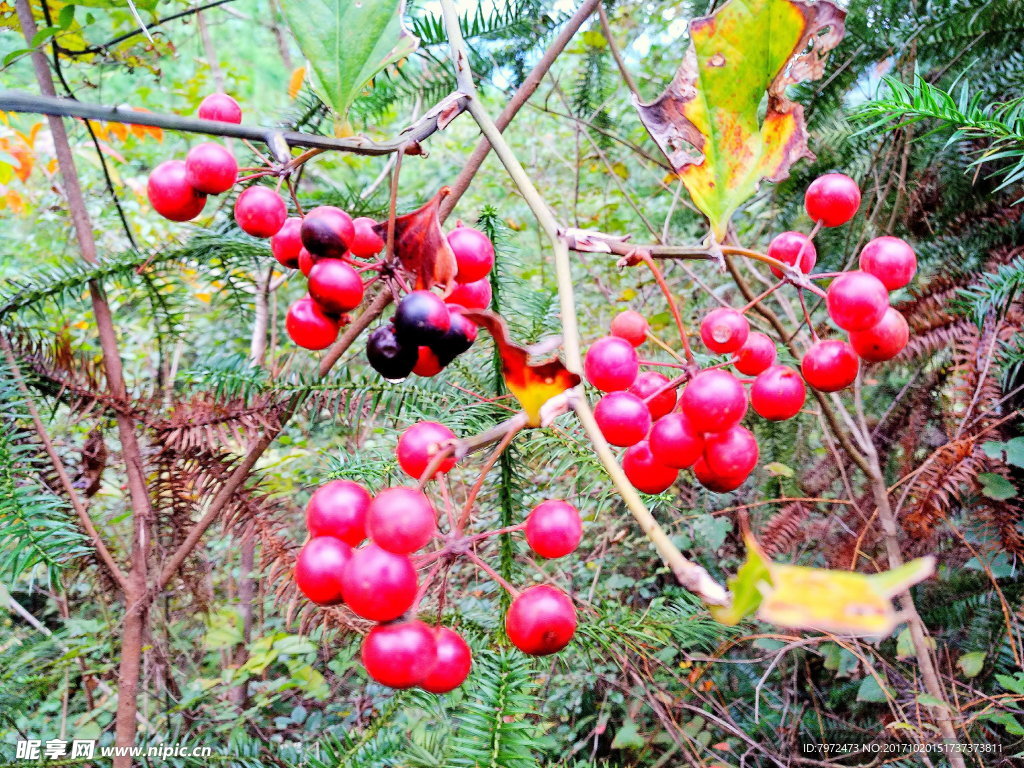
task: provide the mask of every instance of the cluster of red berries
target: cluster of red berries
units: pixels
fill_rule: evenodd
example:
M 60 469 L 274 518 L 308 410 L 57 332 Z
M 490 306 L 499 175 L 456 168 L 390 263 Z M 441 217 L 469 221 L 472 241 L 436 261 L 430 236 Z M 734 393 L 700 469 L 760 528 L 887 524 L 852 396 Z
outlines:
M 372 331 L 367 342 L 367 359 L 372 368 L 388 380 L 400 380 L 412 373 L 425 377 L 435 376 L 475 342 L 478 331 L 477 326 L 462 315 L 460 309 L 485 309 L 490 304 L 492 290 L 488 275 L 495 264 L 494 246 L 484 232 L 460 223 L 446 236 L 457 264 L 456 285 L 445 299 L 429 290 L 412 290 L 401 299 L 391 320 Z
M 233 187 L 237 179 L 238 164 L 231 152 L 224 146 L 215 142 L 204 142 L 190 149 L 185 160 L 168 160 L 157 166 L 150 174 L 147 184 L 147 195 L 155 210 L 169 220 L 180 222 L 192 220 L 202 212 L 208 196 L 224 193 Z M 199 106 L 198 117 L 202 119 L 240 124 L 242 114 L 238 103 L 226 94 L 215 93 L 206 97 Z
M 310 537 L 299 554 L 295 569 L 296 584 L 311 601 L 326 606 L 345 604 L 357 615 L 378 623 L 363 639 L 362 661 L 371 679 L 393 688 L 419 687 L 434 693 L 445 693 L 461 685 L 471 671 L 472 657 L 468 644 L 455 630 L 445 627 L 432 627 L 414 617 L 429 582 L 421 584 L 417 570 L 442 559 L 453 560 L 475 548 L 480 541 L 499 532 L 493 531 L 467 536 L 457 523 L 445 535 L 439 531 L 437 510 L 419 488 L 402 486 L 385 489 L 374 496 L 356 482 L 335 479 L 316 489 L 307 506 L 306 519 Z M 504 624 L 511 643 L 526 653 L 543 656 L 560 650 L 568 644 L 576 630 L 576 612 L 570 597 L 555 587 L 540 584 L 514 595 Z M 561 557 L 574 551 L 582 538 L 582 524 L 577 510 L 564 501 L 550 500 L 535 506 L 524 523 L 510 530 L 524 529 L 529 546 L 543 558 Z M 449 472 L 456 463 L 449 451 L 457 439 L 448 428 L 436 422 L 419 422 L 404 431 L 395 449 L 399 465 L 410 477 L 420 479 L 433 470 L 433 477 Z M 435 539 L 443 544 L 437 552 L 418 552 Z
M 849 342 L 838 339 L 815 340 L 801 359 L 800 372 L 776 363 L 777 349 L 767 334 L 751 330 L 744 311 L 723 307 L 707 312 L 700 324 L 700 338 L 711 353 L 732 355 L 729 361 L 701 369 L 683 364 L 681 375 L 671 380 L 660 372 L 639 370 L 642 365 L 657 365 L 640 359 L 636 349 L 647 339 L 649 328 L 645 317 L 634 311 L 621 312 L 611 323 L 611 334 L 596 341 L 587 352 L 584 368 L 588 382 L 606 394 L 597 403 L 594 416 L 607 442 L 624 448 L 622 468 L 637 490 L 660 494 L 675 482 L 681 469 L 691 468 L 700 485 L 720 493 L 737 489 L 756 467 L 760 453 L 755 435 L 740 423 L 750 405 L 759 416 L 774 421 L 793 418 L 805 404 L 805 383 L 822 392 L 836 392 L 855 382 L 861 359 L 875 363 L 895 357 L 908 342 L 908 326 L 902 315 L 889 305 L 889 291 L 908 285 L 917 267 L 914 252 L 902 239 L 885 236 L 869 241 L 860 254 L 860 270 L 836 275 L 824 296 L 829 315 L 836 325 L 849 333 Z M 806 191 L 805 206 L 812 219 L 824 226 L 838 226 L 850 220 L 860 205 L 860 193 L 855 182 L 843 174 L 829 174 L 816 179 Z M 767 254 L 811 279 L 832 276 L 810 274 L 818 258 L 811 237 L 798 232 L 785 232 L 772 239 Z M 753 381 L 745 382 L 723 367 L 730 365 Z M 773 266 L 773 274 L 785 280 L 784 272 Z

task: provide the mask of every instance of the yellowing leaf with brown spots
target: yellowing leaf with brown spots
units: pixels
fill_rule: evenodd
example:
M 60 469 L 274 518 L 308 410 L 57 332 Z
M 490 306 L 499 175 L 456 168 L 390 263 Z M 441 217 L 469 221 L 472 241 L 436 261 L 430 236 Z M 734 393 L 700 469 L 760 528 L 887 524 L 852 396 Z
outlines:
M 657 100 L 649 104 L 636 104 L 641 119 L 682 180 L 697 207 L 709 218 L 715 238 L 723 240 L 732 214 L 756 192 L 761 179 L 784 180 L 791 165 L 802 157 L 814 158 L 807 146 L 802 106 L 786 98 L 786 86 L 821 77 L 827 55 L 843 37 L 845 12 L 825 0 L 813 3 L 800 0 L 730 0 L 712 15 L 690 21 L 690 46 L 673 81 Z M 767 96 L 764 118 L 758 112 Z

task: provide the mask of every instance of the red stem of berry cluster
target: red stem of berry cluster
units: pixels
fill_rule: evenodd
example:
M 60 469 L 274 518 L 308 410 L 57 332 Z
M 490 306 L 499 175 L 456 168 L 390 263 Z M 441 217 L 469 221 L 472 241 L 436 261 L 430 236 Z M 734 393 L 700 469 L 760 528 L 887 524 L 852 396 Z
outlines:
M 694 364 L 695 359 L 689 341 L 687 331 L 677 304 L 661 271 L 654 262 L 649 252 L 639 251 L 636 257 L 648 266 L 669 306 L 672 315 L 678 330 L 685 357 L 688 364 Z

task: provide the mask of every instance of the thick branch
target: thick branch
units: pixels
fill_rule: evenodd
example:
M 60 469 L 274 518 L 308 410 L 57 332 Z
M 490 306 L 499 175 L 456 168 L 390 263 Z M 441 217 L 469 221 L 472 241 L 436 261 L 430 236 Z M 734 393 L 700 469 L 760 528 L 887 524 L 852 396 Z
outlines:
M 443 128 L 466 108 L 467 98 L 462 94 L 452 94 L 443 100 L 414 124 L 406 128 L 394 139 L 380 142 L 361 136 L 342 139 L 291 131 L 286 131 L 172 115 L 138 111 L 126 106 L 107 106 L 87 103 L 46 95 L 42 96 L 14 91 L 1 91 L 0 96 L 0 110 L 61 116 L 157 127 L 169 130 L 259 141 L 274 150 L 284 147 L 302 147 L 344 151 L 361 155 L 380 156 L 398 152 L 408 145 L 421 142 Z

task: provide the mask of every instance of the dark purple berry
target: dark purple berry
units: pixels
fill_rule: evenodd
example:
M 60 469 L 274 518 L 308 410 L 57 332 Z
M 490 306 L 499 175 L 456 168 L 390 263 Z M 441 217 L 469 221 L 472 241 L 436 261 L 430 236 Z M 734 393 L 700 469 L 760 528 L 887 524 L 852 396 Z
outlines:
M 449 329 L 451 321 L 449 315 L 448 307 L 440 297 L 426 290 L 418 290 L 410 293 L 399 302 L 394 318 L 395 330 L 402 342 L 412 345 L 429 345 L 441 341 Z
M 410 374 L 418 359 L 418 347 L 414 345 L 400 342 L 396 334 L 394 326 L 389 323 L 378 328 L 370 334 L 367 343 L 367 358 L 372 368 L 386 379 L 393 380 L 403 379 Z
M 460 312 L 452 310 L 450 314 L 450 325 L 448 330 L 440 340 L 432 344 L 431 348 L 443 366 L 447 365 L 458 356 L 468 350 L 476 340 L 478 332 L 477 326 L 472 322 L 466 319 Z
M 341 209 L 331 206 L 320 206 L 309 211 L 303 219 L 300 231 L 301 240 L 304 247 L 314 256 L 328 258 L 342 258 L 354 237 L 354 228 L 351 217 Z

